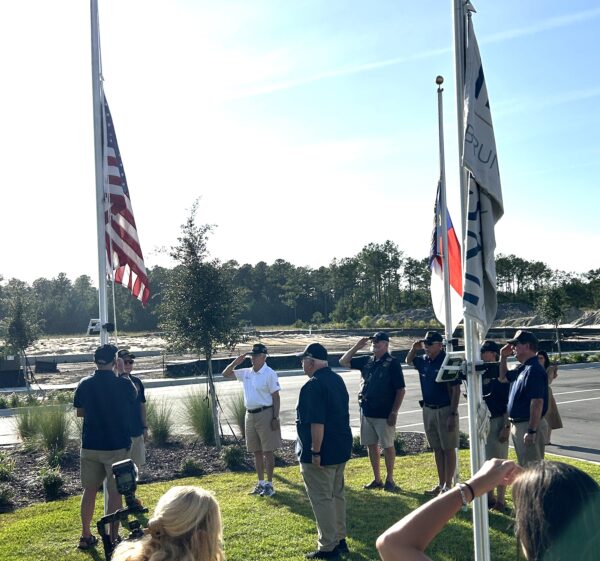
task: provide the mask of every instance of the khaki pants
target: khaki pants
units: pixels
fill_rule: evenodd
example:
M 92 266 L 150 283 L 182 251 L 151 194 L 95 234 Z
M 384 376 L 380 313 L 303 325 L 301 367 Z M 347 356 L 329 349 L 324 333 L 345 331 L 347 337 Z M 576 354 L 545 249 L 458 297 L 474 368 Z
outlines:
M 508 439 L 504 442 L 499 441 L 499 434 L 508 423 L 508 420 L 504 415 L 490 419 L 490 430 L 486 441 L 485 448 L 486 459 L 494 459 L 492 458 L 504 459 L 508 458 L 508 450 L 509 446 Z
M 534 444 L 530 446 L 525 446 L 524 441 L 524 436 L 527 432 L 529 421 L 524 421 L 516 423 L 512 423 L 511 430 L 511 434 L 519 465 L 524 467 L 530 463 L 544 459 L 545 447 L 545 441 L 547 433 L 547 424 L 545 419 L 541 419 L 538 425 Z
M 322 551 L 332 551 L 341 539 L 346 539 L 346 503 L 344 491 L 344 475 L 345 463 L 325 466 L 320 468 L 308 463 L 301 463 L 300 468 L 309 499 L 316 519 L 318 534 L 318 549 Z
M 139 472 L 146 463 L 146 455 L 145 444 L 143 435 L 135 437 L 132 437 L 132 443 L 128 457 L 135 463 L 137 467 Z

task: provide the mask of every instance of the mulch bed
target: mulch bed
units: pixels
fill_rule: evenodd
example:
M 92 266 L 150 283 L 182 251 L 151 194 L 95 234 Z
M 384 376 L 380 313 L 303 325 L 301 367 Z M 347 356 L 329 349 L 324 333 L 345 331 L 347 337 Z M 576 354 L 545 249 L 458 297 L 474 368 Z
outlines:
M 151 440 L 147 444 L 147 463 L 142 473 L 141 483 L 150 483 L 171 480 L 192 475 L 182 471 L 182 461 L 191 459 L 202 475 L 230 471 L 222 457 L 214 447 L 205 445 L 191 436 L 172 437 L 168 444 L 161 447 L 155 446 Z M 47 456 L 45 452 L 31 449 L 23 444 L 3 449 L 4 454 L 14 461 L 14 469 L 7 483 L 14 492 L 11 505 L 0 507 L 1 513 L 48 500 L 40 478 L 40 473 L 47 464 Z M 60 461 L 60 471 L 64 483 L 56 498 L 61 498 L 81 494 L 79 475 L 79 443 L 72 440 Z M 427 441 L 422 433 L 401 433 L 402 451 L 398 455 L 406 455 L 428 451 Z M 284 441 L 282 448 L 276 452 L 276 467 L 282 467 L 297 465 L 294 441 Z M 253 458 L 243 447 L 243 456 L 236 471 L 254 471 Z M 231 437 L 226 437 L 223 442 L 223 449 L 236 445 L 236 441 Z M 365 449 L 352 456 L 357 457 L 367 455 Z M 243 440 L 237 441 L 243 445 Z

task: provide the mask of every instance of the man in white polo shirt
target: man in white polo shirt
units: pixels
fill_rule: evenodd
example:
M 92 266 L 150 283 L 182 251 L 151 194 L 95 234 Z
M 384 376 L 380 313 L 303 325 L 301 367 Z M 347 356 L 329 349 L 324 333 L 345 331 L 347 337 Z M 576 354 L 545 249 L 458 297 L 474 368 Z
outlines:
M 279 420 L 280 402 L 279 392 L 280 388 L 277 373 L 266 364 L 267 350 L 265 345 L 258 343 L 253 345 L 251 353 L 238 356 L 223 372 L 224 377 L 235 377 L 243 384 L 244 400 L 246 408 L 245 427 L 246 443 L 248 451 L 254 454 L 255 463 L 258 479 L 258 483 L 250 493 L 268 497 L 275 494 L 273 483 L 274 459 L 274 451 L 282 446 Z M 238 366 L 249 356 L 253 367 L 233 370 Z

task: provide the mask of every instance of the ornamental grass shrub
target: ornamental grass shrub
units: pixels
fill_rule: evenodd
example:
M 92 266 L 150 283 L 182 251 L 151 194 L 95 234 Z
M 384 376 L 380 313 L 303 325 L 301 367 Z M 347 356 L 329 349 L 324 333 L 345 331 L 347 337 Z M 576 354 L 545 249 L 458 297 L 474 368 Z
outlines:
M 234 420 L 235 423 L 238 427 L 243 438 L 245 438 L 245 421 L 246 409 L 245 405 L 243 392 L 240 391 L 233 396 L 228 403 L 228 411 L 230 415 Z
M 214 427 L 211 408 L 210 399 L 207 393 L 197 389 L 192 389 L 183 399 L 183 418 L 184 422 L 194 433 L 199 438 L 207 445 L 215 445 Z
M 148 397 L 146 403 L 146 418 L 149 432 L 153 440 L 157 446 L 164 446 L 168 441 L 172 435 L 173 415 L 173 404 L 169 401 L 165 399 L 157 399 Z
M 52 456 L 61 455 L 66 448 L 68 442 L 70 429 L 70 417 L 65 406 L 61 405 L 57 406 L 51 406 L 41 407 L 38 412 L 39 432 L 42 444 L 46 451 Z
M 40 413 L 41 409 L 35 408 L 18 408 L 14 417 L 15 428 L 20 438 L 26 443 L 37 437 L 40 433 Z

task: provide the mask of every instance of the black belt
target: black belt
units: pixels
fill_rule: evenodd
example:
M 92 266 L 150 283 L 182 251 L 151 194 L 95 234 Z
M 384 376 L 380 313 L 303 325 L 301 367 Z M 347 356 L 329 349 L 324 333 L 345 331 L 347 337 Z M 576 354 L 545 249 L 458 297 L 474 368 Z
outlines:
M 509 418 L 509 421 L 514 424 L 515 424 L 523 422 L 527 422 L 530 420 L 527 418 Z
M 424 406 L 431 409 L 440 409 L 445 407 L 449 407 L 449 405 L 436 405 L 424 403 Z
M 492 419 L 504 417 L 505 414 L 501 414 L 497 415 L 492 415 L 490 418 Z
M 251 414 L 253 414 L 258 413 L 262 411 L 274 407 L 271 405 L 267 406 L 265 406 L 254 409 L 247 409 L 247 412 Z

